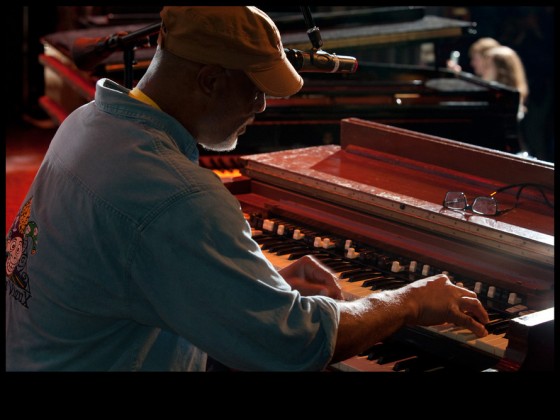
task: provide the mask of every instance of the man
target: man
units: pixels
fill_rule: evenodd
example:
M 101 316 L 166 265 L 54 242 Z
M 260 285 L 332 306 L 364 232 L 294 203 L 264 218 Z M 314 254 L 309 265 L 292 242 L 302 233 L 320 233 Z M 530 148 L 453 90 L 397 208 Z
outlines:
M 344 302 L 333 274 L 311 257 L 304 257 L 278 273 L 262 254 L 236 200 L 211 171 L 197 166 L 197 144 L 211 150 L 231 150 L 257 113 L 265 111 L 267 95 L 290 96 L 299 90 L 304 82 L 285 57 L 278 30 L 270 18 L 256 7 L 164 7 L 157 51 L 146 73 L 132 92 L 107 79 L 98 81 L 95 100 L 73 112 L 58 129 L 22 208 L 7 237 L 6 354 L 7 370 L 129 370 L 205 370 L 208 356 L 235 370 L 317 370 L 361 352 L 405 325 L 454 322 L 483 336 L 488 317 L 474 293 L 453 285 L 445 275 L 419 281 L 397 291 L 383 292 L 352 302 Z M 32 222 L 33 237 L 25 233 Z

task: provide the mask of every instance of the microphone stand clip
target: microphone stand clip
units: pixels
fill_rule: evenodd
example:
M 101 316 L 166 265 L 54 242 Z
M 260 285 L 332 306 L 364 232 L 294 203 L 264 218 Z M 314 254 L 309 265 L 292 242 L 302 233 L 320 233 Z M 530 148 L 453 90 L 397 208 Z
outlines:
M 121 49 L 123 52 L 125 71 L 124 82 L 125 87 L 132 88 L 133 80 L 133 66 L 135 62 L 134 50 L 139 46 L 143 46 L 149 43 L 149 37 L 158 32 L 161 25 L 160 21 L 130 33 L 122 32 L 113 34 L 104 38 L 77 38 L 72 47 L 72 56 L 74 61 L 78 68 L 85 70 L 90 70 L 114 52 Z

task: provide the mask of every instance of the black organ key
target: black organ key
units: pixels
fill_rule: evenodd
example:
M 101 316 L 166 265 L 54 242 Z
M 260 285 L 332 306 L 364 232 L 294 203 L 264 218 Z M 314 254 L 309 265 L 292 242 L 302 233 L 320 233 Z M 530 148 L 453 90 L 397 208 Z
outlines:
M 384 280 L 380 279 L 380 280 L 365 281 L 362 287 L 367 287 L 373 291 L 391 289 L 400 287 L 406 283 L 400 280 Z
M 382 274 L 383 273 L 377 272 L 375 275 L 370 278 L 366 279 L 362 285 L 365 287 L 371 287 L 375 286 L 380 283 L 386 281 L 386 280 L 390 281 L 395 278 L 393 277 L 387 277 Z
M 331 262 L 333 263 L 326 262 L 325 265 L 326 265 L 331 269 L 337 272 L 341 271 L 342 270 L 348 269 L 350 265 L 350 263 L 346 262 Z
M 278 246 L 286 243 L 280 239 L 272 237 L 272 238 L 264 240 L 257 242 L 261 245 L 261 249 L 266 250 L 270 248 L 271 247 Z
M 397 361 L 393 367 L 394 372 L 413 372 L 420 371 L 419 367 L 420 361 L 419 356 L 412 356 L 406 359 Z
M 366 269 L 362 267 L 357 267 L 359 268 L 350 268 L 349 270 L 345 270 L 340 273 L 340 278 L 347 278 L 353 275 L 354 275 L 366 272 L 374 273 L 378 273 L 381 274 L 381 272 L 375 271 L 370 269 Z
M 398 361 L 394 364 L 393 370 L 399 372 L 421 373 L 437 371 L 441 370 L 446 368 L 442 365 L 441 360 L 431 357 L 427 355 L 420 355 L 422 356 L 412 357 L 404 360 Z
M 280 256 L 285 255 L 293 255 L 293 253 L 298 252 L 304 249 L 303 247 L 291 246 L 293 247 L 289 247 L 278 249 L 280 250 L 275 251 L 276 254 Z
M 506 331 L 509 325 L 510 320 L 508 319 L 495 319 L 486 324 L 485 326 L 488 332 L 492 334 L 498 334 L 502 333 Z
M 378 344 L 371 348 L 367 351 L 367 359 L 370 360 L 376 360 L 380 358 L 387 350 L 386 345 L 383 343 L 378 343 Z
M 335 257 L 327 252 L 322 251 L 321 253 L 317 254 L 317 256 L 316 257 L 323 262 L 345 262 L 345 260 L 341 258 Z
M 403 348 L 399 348 L 382 355 L 376 360 L 380 364 L 385 364 L 402 360 L 411 357 L 415 356 L 415 352 L 410 349 Z
M 367 360 L 375 360 L 379 364 L 385 364 L 393 362 L 404 359 L 410 357 L 415 356 L 415 351 L 411 348 L 405 345 L 398 343 L 389 342 L 387 343 L 379 343 L 374 346 L 367 351 Z
M 291 250 L 295 250 L 294 251 L 303 249 L 304 247 L 300 245 L 287 243 L 284 242 L 282 243 L 270 245 L 267 249 L 267 250 L 272 253 L 276 253 L 281 256 L 280 252 L 285 252 L 283 253 L 288 254 L 290 249 Z
M 374 353 L 383 347 L 385 345 L 381 342 L 374 344 L 373 346 L 360 353 L 359 352 L 359 356 L 368 356 L 368 358 L 370 354 Z
M 300 258 L 306 255 L 312 255 L 316 256 L 322 252 L 315 250 L 311 250 L 306 247 L 305 247 L 301 250 L 291 252 L 288 258 L 290 260 L 295 260 Z
M 349 282 L 353 282 L 363 280 L 374 280 L 380 277 L 381 273 L 377 271 L 372 271 L 365 270 L 361 273 L 352 275 L 352 276 L 347 277 Z
M 499 312 L 489 309 L 487 309 L 487 313 L 490 320 L 490 321 L 501 320 L 503 319 L 503 314 Z
M 260 244 L 271 243 L 278 243 L 279 239 L 279 238 L 272 236 L 266 235 L 262 234 L 264 235 L 259 235 L 253 236 L 253 238 L 256 242 Z
M 384 282 L 377 284 L 373 285 L 370 290 L 388 290 L 400 288 L 406 284 L 406 282 L 397 280 L 394 281 Z

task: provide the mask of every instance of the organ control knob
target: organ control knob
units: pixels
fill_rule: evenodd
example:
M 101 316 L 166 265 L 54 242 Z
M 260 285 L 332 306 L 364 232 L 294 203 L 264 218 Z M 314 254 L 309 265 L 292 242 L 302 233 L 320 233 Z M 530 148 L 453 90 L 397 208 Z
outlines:
M 277 235 L 283 235 L 285 232 L 285 225 L 281 224 L 280 224 L 277 229 Z
M 488 288 L 487 297 L 492 298 L 494 297 L 496 289 L 495 286 L 491 286 Z
M 427 276 L 429 275 L 430 267 L 428 264 L 424 264 L 426 265 L 423 265 L 422 270 L 422 274 L 423 276 Z
M 263 222 L 263 227 L 262 225 L 263 230 L 270 231 L 272 231 L 274 226 L 274 222 L 269 219 L 264 219 Z
M 479 281 L 475 282 L 475 283 L 473 291 L 478 294 L 481 292 L 482 288 L 482 282 Z
M 401 271 L 401 266 L 399 261 L 396 260 L 392 262 L 391 271 L 396 273 L 397 272 Z
M 409 272 L 415 272 L 417 267 L 417 261 L 411 261 L 409 265 Z
M 521 302 L 521 300 L 522 299 L 518 298 L 517 293 L 513 292 L 511 292 L 508 297 L 508 304 L 513 305 L 515 305 Z
M 351 247 L 349 247 L 347 253 L 347 258 L 352 259 L 356 258 L 360 255 L 359 254 L 358 252 L 355 252 L 355 248 Z
M 294 240 L 299 240 L 303 238 L 304 236 L 305 235 L 301 233 L 300 229 L 295 229 L 292 236 Z

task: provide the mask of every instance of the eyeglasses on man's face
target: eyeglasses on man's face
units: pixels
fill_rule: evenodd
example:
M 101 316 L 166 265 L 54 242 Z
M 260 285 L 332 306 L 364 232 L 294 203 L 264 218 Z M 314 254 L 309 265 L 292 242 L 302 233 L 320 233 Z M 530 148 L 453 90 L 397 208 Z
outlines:
M 447 192 L 443 202 L 443 207 L 451 210 L 462 211 L 471 211 L 474 213 L 487 216 L 495 216 L 503 214 L 517 207 L 522 190 L 527 187 L 532 187 L 538 189 L 544 199 L 545 203 L 550 207 L 554 209 L 554 205 L 550 201 L 546 195 L 545 190 L 551 190 L 550 188 L 539 184 L 526 183 L 522 184 L 513 184 L 502 187 L 491 193 L 490 196 L 480 196 L 475 198 L 470 205 L 464 192 L 456 191 Z M 514 206 L 509 208 L 503 209 L 499 208 L 498 202 L 494 197 L 496 193 L 516 187 L 519 187 L 516 197 Z

